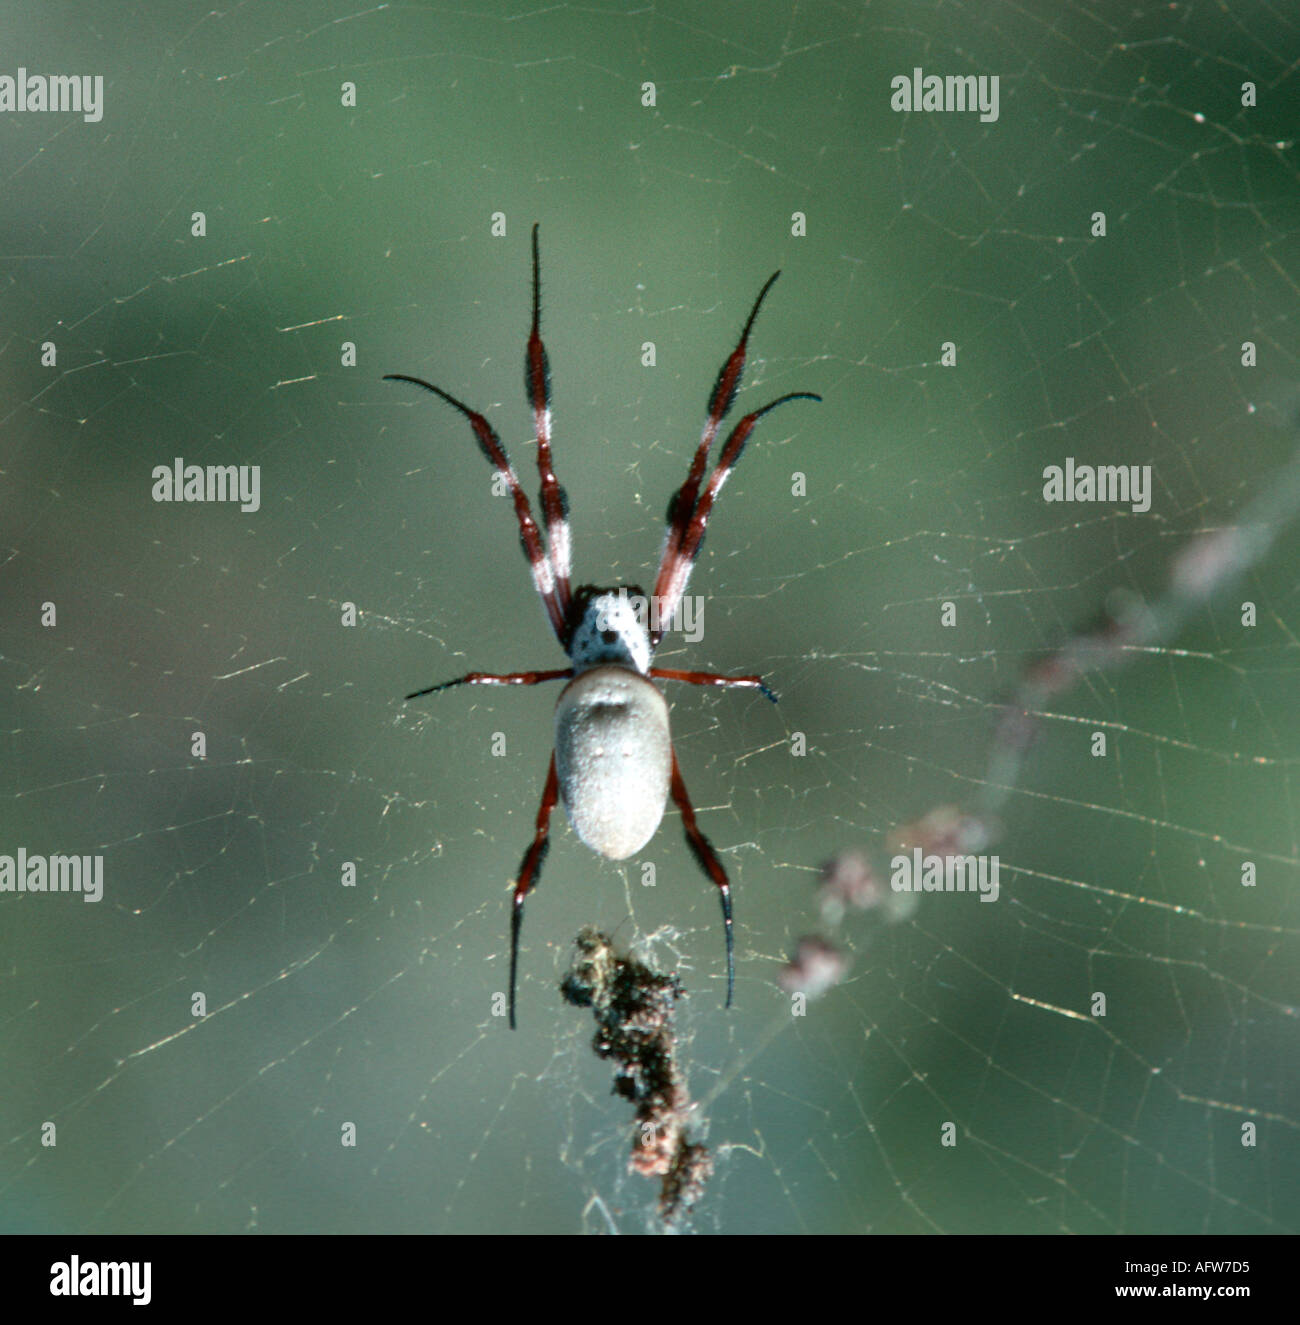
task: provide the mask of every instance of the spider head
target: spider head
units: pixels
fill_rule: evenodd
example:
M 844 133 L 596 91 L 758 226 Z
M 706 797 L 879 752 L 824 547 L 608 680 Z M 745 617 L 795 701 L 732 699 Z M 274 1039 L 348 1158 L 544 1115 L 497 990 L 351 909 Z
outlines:
M 571 623 L 567 651 L 576 672 L 607 664 L 622 665 L 644 675 L 649 669 L 652 653 L 647 626 L 649 602 L 641 587 L 633 585 L 602 588 L 585 584 L 574 591 Z

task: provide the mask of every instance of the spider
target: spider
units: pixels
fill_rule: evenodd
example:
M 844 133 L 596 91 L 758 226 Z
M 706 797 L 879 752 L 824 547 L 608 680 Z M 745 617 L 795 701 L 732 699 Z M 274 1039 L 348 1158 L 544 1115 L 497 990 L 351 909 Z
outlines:
M 569 667 L 502 674 L 475 672 L 406 695 L 407 701 L 462 685 L 531 685 L 567 678 L 555 711 L 555 738 L 533 836 L 514 882 L 509 983 L 509 1025 L 515 1028 L 519 944 L 525 898 L 538 882 L 549 843 L 550 817 L 561 797 L 573 829 L 587 846 L 610 860 L 626 859 L 641 850 L 657 831 L 670 793 L 681 814 L 688 843 L 699 866 L 720 891 L 727 963 L 727 1007 L 734 996 L 734 954 L 731 891 L 726 871 L 699 826 L 671 742 L 667 702 L 654 681 L 757 689 L 774 702 L 776 697 L 758 675 L 739 676 L 651 667 L 652 658 L 679 605 L 700 549 L 713 506 L 758 420 L 787 401 L 822 398 L 806 391 L 787 394 L 742 418 L 728 435 L 715 470 L 701 490 L 708 453 L 739 389 L 751 329 L 779 270 L 761 288 L 735 348 L 720 370 L 709 399 L 707 420 L 686 479 L 668 505 L 666 534 L 647 628 L 634 609 L 632 596 L 645 603 L 638 586 L 571 587 L 568 495 L 556 480 L 552 462 L 549 361 L 541 338 L 538 225 L 532 229 L 532 319 L 525 360 L 525 390 L 534 415 L 545 545 L 526 496 L 497 433 L 484 416 L 432 383 L 402 373 L 383 379 L 411 383 L 439 397 L 467 419 L 483 452 L 510 490 L 526 559 L 546 616 L 570 663 Z

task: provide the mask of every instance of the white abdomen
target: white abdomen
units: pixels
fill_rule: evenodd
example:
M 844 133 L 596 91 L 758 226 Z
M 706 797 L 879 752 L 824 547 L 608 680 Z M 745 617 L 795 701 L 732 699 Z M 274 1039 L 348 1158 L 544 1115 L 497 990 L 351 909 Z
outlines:
M 615 665 L 593 667 L 574 678 L 560 695 L 555 713 L 557 774 L 562 798 L 574 831 L 589 848 L 610 859 L 623 859 L 637 853 L 653 836 L 661 821 L 669 788 L 672 754 L 667 701 L 652 683 L 629 668 Z

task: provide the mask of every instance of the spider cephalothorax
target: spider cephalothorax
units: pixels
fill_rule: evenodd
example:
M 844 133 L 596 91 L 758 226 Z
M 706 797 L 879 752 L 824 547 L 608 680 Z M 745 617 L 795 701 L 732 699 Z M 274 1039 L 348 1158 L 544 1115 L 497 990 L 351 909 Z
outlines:
M 604 588 L 581 586 L 574 592 L 570 631 L 565 647 L 576 671 L 603 663 L 614 663 L 633 668 L 644 676 L 649 670 L 653 652 L 643 604 L 647 601 L 641 587 L 633 585 Z
M 679 809 L 692 854 L 720 891 L 727 954 L 727 1006 L 734 994 L 734 953 L 730 884 L 715 851 L 698 827 L 671 742 L 667 703 L 654 680 L 675 680 L 700 685 L 755 688 L 776 699 L 760 677 L 653 668 L 653 655 L 674 619 L 699 552 L 714 503 L 759 419 L 788 400 L 821 398 L 809 392 L 790 393 L 743 417 L 730 432 L 708 482 L 701 488 L 710 448 L 739 388 L 750 332 L 764 299 L 780 272 L 769 278 L 756 299 L 736 347 L 719 372 L 710 396 L 707 421 L 686 479 L 669 504 L 666 538 L 652 597 L 633 586 L 571 588 L 568 498 L 556 479 L 552 465 L 549 363 L 541 338 L 538 227 L 532 227 L 533 284 L 532 319 L 525 364 L 525 387 L 534 416 L 545 541 L 500 439 L 485 417 L 437 386 L 401 373 L 385 379 L 409 382 L 437 395 L 467 418 L 483 453 L 508 484 L 524 550 L 543 609 L 571 665 L 565 668 L 506 674 L 475 672 L 407 695 L 408 700 L 463 684 L 527 685 L 567 678 L 555 711 L 556 738 L 533 835 L 515 882 L 511 929 L 509 1020 L 515 1026 L 518 953 L 524 899 L 537 882 L 548 846 L 550 817 L 560 798 L 579 839 L 608 859 L 623 859 L 639 851 L 657 831 L 669 794 Z

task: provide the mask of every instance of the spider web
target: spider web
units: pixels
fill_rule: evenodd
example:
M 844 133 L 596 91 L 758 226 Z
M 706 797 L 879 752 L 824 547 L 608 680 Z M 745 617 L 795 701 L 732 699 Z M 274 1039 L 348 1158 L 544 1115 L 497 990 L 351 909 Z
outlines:
M 104 74 L 103 121 L 56 114 L 0 115 L 4 228 L 0 424 L 7 622 L 3 850 L 103 854 L 105 898 L 4 895 L 0 1209 L 18 1230 L 639 1230 L 655 1226 L 653 1185 L 627 1171 L 633 1118 L 590 1049 L 592 1023 L 558 995 L 573 938 L 589 922 L 683 982 L 677 1048 L 716 1167 L 690 1226 L 701 1231 L 1295 1231 L 1297 1209 L 1297 544 L 1284 480 L 1297 440 L 1296 23 L 1270 5 L 813 5 L 780 0 L 737 8 L 694 5 L 136 7 L 104 32 L 94 6 L 5 7 L 8 59 L 35 72 Z M 415 372 L 488 411 L 535 488 L 522 383 L 530 224 L 540 221 L 558 472 L 571 494 L 577 580 L 649 582 L 667 496 L 685 473 L 712 381 L 763 278 L 784 267 L 756 329 L 741 407 L 807 389 L 826 401 L 765 420 L 720 502 L 691 591 L 707 597 L 701 641 L 668 640 L 663 665 L 766 674 L 783 699 L 674 690 L 674 734 L 688 788 L 736 886 L 738 1005 L 726 1013 L 718 905 L 669 816 L 642 858 L 614 866 L 580 847 L 562 818 L 524 927 L 518 1034 L 490 1011 L 507 978 L 507 886 L 531 831 L 549 748 L 554 690 L 458 691 L 403 706 L 404 692 L 469 670 L 560 666 L 518 553 L 516 530 L 461 419 L 378 379 Z M 845 922 L 848 976 L 798 1019 L 775 976 L 814 919 L 819 866 L 945 804 L 998 803 L 1002 897 L 926 897 L 910 920 Z M 1034 710 L 1036 740 L 1008 777 L 993 734 L 1027 667 L 1123 601 L 1167 602 L 1170 567 L 1196 537 L 1235 527 L 1271 493 L 1270 541 L 1211 602 Z M 1152 466 L 1152 507 L 1044 504 L 1042 469 L 1075 461 Z M 1000 117 L 890 111 L 889 79 L 914 70 L 1000 76 Z M 262 509 L 153 502 L 151 469 L 187 463 L 261 465 Z

